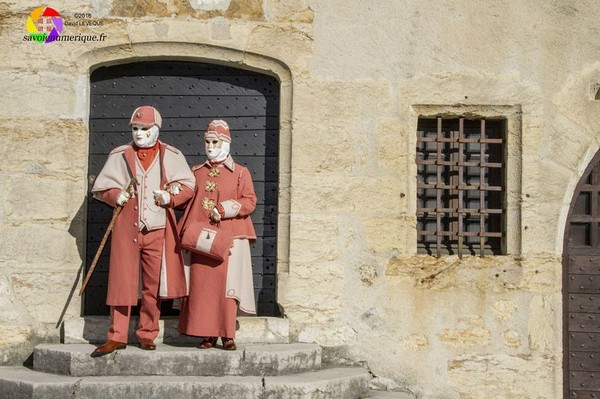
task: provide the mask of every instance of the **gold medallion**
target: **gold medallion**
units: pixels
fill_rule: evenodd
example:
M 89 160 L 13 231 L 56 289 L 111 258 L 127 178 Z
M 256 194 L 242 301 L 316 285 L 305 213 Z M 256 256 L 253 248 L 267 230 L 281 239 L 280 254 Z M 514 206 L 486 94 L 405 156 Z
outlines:
M 202 199 L 201 203 L 203 208 L 206 209 L 210 209 L 214 208 L 215 204 L 215 203 L 214 199 L 208 198 L 206 197 Z
M 212 177 L 216 177 L 220 175 L 220 169 L 218 167 L 214 167 L 210 169 L 208 173 L 208 176 Z
M 217 183 L 212 181 L 206 181 L 204 187 L 206 192 L 211 192 L 215 191 L 217 187 Z

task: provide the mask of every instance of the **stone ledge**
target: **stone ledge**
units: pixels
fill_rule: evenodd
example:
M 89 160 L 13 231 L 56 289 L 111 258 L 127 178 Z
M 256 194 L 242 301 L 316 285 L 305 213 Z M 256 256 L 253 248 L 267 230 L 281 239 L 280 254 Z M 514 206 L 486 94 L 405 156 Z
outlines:
M 390 391 L 384 391 L 370 390 L 368 396 L 365 398 L 372 399 L 415 399 L 415 395 L 408 393 L 404 392 Z
M 333 398 L 364 398 L 368 393 L 368 382 L 372 376 L 363 368 L 346 368 L 328 369 L 289 376 L 257 377 L 231 376 L 218 377 L 192 376 L 129 376 L 83 377 L 62 376 L 37 372 L 23 367 L 0 367 L 0 398 L 23 399 L 43 398 L 48 399 L 98 399 L 102 398 L 139 399 L 189 398 L 200 399 L 239 398 L 255 399 L 296 398 L 310 399 Z
M 236 342 L 241 344 L 250 343 L 289 343 L 289 319 L 269 317 L 238 317 L 239 328 L 236 334 Z M 85 343 L 99 344 L 105 342 L 109 324 L 109 316 L 85 316 L 64 321 L 62 326 L 61 341 L 66 344 Z M 155 343 L 182 344 L 194 345 L 199 343 L 199 338 L 181 335 L 177 330 L 178 318 L 166 316 L 160 319 L 159 325 L 161 329 Z M 130 322 L 129 339 L 131 343 L 137 342 L 134 334 L 137 323 L 137 317 L 132 317 Z
M 281 375 L 317 370 L 321 365 L 321 348 L 314 344 L 255 344 L 239 345 L 237 351 L 224 351 L 218 348 L 212 349 L 199 349 L 187 346 L 158 345 L 155 351 L 146 351 L 132 345 L 99 358 L 92 358 L 90 355 L 96 346 L 88 344 L 45 344 L 36 346 L 34 353 L 34 367 L 36 371 L 73 376 L 148 375 L 175 376 L 213 376 L 236 375 L 252 376 Z

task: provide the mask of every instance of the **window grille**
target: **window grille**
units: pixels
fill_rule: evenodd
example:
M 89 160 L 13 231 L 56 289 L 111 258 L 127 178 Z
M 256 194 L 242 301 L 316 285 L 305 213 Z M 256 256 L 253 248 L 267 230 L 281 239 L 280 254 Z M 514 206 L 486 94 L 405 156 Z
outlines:
M 417 191 L 417 220 L 418 252 L 439 256 L 443 254 L 476 255 L 505 254 L 505 141 L 506 119 L 484 119 L 448 118 L 437 117 L 436 119 L 420 118 L 418 122 L 416 158 L 418 172 Z

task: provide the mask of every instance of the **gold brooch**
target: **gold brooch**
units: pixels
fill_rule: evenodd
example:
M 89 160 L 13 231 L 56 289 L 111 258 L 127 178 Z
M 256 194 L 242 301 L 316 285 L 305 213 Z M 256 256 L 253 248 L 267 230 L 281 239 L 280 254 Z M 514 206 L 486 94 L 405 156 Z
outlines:
M 205 184 L 204 189 L 205 187 L 205 191 L 210 192 L 211 192 L 215 191 L 217 187 L 217 183 L 212 181 L 206 181 Z
M 203 208 L 206 209 L 213 209 L 215 205 L 215 203 L 214 199 L 208 198 L 206 197 L 202 199 L 201 203 Z
M 213 177 L 219 176 L 220 174 L 220 169 L 218 167 L 214 167 L 210 169 L 208 173 L 208 176 Z

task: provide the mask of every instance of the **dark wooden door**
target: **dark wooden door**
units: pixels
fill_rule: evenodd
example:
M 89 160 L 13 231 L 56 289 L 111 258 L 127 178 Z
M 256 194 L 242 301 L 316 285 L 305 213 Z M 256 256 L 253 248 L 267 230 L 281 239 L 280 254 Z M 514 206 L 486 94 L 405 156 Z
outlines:
M 112 208 L 91 198 L 90 190 L 109 153 L 113 148 L 131 141 L 131 131 L 128 123 L 134 109 L 141 105 L 151 105 L 158 109 L 163 119 L 159 140 L 172 145 L 182 151 L 191 166 L 205 161 L 203 134 L 209 122 L 214 119 L 223 119 L 228 122 L 232 136 L 231 153 L 235 161 L 248 167 L 252 174 L 258 200 L 257 209 L 252 216 L 258 239 L 252 246 L 253 271 L 258 314 L 264 316 L 278 316 L 275 293 L 278 180 L 279 117 L 279 82 L 273 77 L 249 71 L 211 64 L 187 62 L 154 61 L 133 63 L 99 68 L 90 75 L 91 93 L 87 215 L 87 253 L 86 272 L 93 258 L 112 215 Z M 109 313 L 105 302 L 110 244 L 109 240 L 86 291 L 84 302 L 84 315 L 104 315 Z M 163 307 L 163 314 L 176 314 L 167 300 Z
M 600 398 L 600 151 L 594 158 L 586 170 L 576 189 L 572 201 L 566 226 L 565 243 L 563 259 L 564 347 L 563 351 L 564 393 L 564 398 Z

